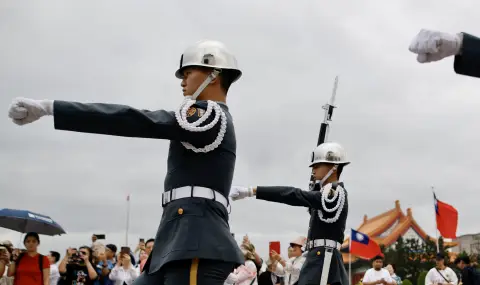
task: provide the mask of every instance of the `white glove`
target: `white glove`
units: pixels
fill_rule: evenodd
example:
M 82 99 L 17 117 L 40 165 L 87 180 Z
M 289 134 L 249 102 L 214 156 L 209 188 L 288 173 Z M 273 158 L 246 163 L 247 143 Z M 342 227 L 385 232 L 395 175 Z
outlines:
M 233 201 L 250 197 L 254 196 L 253 189 L 253 187 L 249 187 L 233 186 L 230 191 L 230 195 L 229 196 Z
M 15 98 L 10 106 L 8 114 L 14 123 L 18 125 L 23 125 L 34 122 L 43 116 L 48 115 L 53 115 L 53 100 L 36 100 L 25 98 Z
M 409 50 L 414 53 L 418 54 L 417 61 L 421 63 L 426 63 L 440 60 L 446 57 L 459 54 L 463 40 L 463 33 L 455 34 L 449 34 L 430 30 L 422 29 L 413 40 L 409 47 Z

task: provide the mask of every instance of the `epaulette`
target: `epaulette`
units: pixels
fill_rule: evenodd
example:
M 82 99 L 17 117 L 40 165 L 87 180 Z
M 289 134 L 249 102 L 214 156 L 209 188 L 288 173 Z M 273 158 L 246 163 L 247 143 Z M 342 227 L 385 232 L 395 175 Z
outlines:
M 176 119 L 180 126 L 184 129 L 191 132 L 204 132 L 209 130 L 213 128 L 218 122 L 220 119 L 220 129 L 216 138 L 211 144 L 207 145 L 202 148 L 197 148 L 188 142 L 181 142 L 184 147 L 197 153 L 207 153 L 212 151 L 218 147 L 222 143 L 227 127 L 227 118 L 225 113 L 218 103 L 210 100 L 207 101 L 207 109 L 203 115 L 196 121 L 191 123 L 187 121 L 187 112 L 196 102 L 196 100 L 186 98 L 175 113 Z M 215 111 L 215 115 L 210 123 L 204 126 L 199 126 L 203 123 L 208 119 L 212 117 L 212 112 Z

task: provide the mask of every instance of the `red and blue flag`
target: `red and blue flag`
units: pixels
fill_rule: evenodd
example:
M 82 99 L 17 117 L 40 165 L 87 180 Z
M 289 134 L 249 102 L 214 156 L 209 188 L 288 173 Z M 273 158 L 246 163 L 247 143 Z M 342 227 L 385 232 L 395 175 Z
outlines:
M 350 253 L 357 256 L 368 259 L 374 258 L 376 256 L 384 256 L 379 245 L 365 234 L 352 229 L 351 232 Z

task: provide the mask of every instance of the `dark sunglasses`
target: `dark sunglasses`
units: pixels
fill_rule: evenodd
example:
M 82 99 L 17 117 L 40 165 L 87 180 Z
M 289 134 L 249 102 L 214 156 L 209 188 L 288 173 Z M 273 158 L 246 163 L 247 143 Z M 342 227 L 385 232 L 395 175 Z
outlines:
M 89 254 L 85 251 L 80 251 L 80 254 L 85 255 Z

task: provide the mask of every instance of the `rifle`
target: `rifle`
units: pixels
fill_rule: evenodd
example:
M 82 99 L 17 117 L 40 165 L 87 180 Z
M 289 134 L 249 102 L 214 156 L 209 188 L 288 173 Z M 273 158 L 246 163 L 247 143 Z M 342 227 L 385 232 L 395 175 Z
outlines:
M 321 124 L 318 138 L 317 142 L 317 146 L 324 143 L 327 140 L 329 132 L 329 122 L 332 121 L 332 117 L 334 108 L 336 108 L 334 105 L 338 83 L 338 76 L 335 77 L 334 85 L 331 98 L 330 97 L 330 102 L 327 103 L 323 106 L 322 107 L 325 111 L 324 119 L 322 123 Z M 310 190 L 313 190 L 314 188 L 315 183 L 315 179 L 312 171 L 310 178 L 310 182 L 309 186 Z M 312 161 L 313 159 L 313 152 L 312 154 Z
M 319 135 L 317 143 L 317 146 L 325 142 L 328 136 L 329 130 L 329 123 L 332 119 L 333 111 L 335 107 L 334 104 L 338 82 L 338 76 L 336 76 L 335 79 L 332 95 L 329 103 L 327 103 L 322 107 L 325 111 L 325 116 L 320 128 Z M 311 230 L 313 219 L 315 213 L 314 209 L 309 208 L 308 211 L 311 215 L 309 223 L 306 246 L 305 245 L 306 250 L 305 252 L 309 251 L 310 249 L 309 243 L 311 235 Z M 309 185 L 310 191 L 313 191 L 315 186 L 315 179 L 313 175 L 313 169 L 310 178 L 310 183 Z M 314 158 L 313 151 L 312 154 L 312 162 Z

